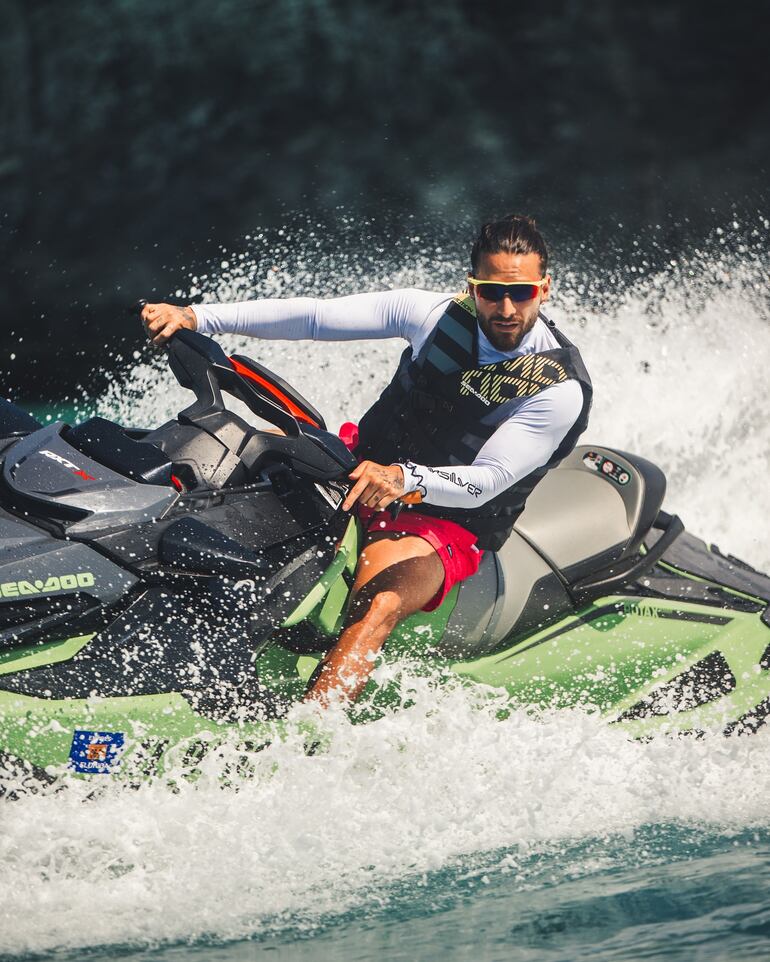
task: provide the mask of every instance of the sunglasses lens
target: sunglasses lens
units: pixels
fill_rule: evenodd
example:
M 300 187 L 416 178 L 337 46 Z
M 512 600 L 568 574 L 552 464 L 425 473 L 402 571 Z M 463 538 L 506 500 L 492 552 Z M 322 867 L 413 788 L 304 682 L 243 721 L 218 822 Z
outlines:
M 504 284 L 479 284 L 477 288 L 479 295 L 484 299 L 488 301 L 494 302 L 504 299 L 506 288 Z
M 519 303 L 533 299 L 537 295 L 538 289 L 538 285 L 530 285 L 523 284 L 519 285 L 511 285 L 508 289 L 512 301 Z
M 538 286 L 533 284 L 513 284 L 509 285 L 501 284 L 493 284 L 479 284 L 477 288 L 479 295 L 487 301 L 496 302 L 503 300 L 505 296 L 509 296 L 514 303 L 521 303 L 533 299 L 537 294 L 538 290 Z

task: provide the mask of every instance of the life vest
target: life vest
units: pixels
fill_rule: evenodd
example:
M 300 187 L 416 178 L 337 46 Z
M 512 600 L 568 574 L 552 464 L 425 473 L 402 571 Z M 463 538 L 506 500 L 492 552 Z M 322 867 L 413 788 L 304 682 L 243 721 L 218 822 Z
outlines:
M 415 510 L 458 522 L 477 535 L 479 547 L 497 551 L 505 542 L 531 491 L 545 474 L 570 452 L 587 425 L 592 396 L 591 381 L 578 350 L 542 311 L 539 316 L 560 346 L 556 349 L 520 355 L 487 365 L 478 365 L 478 327 L 474 300 L 469 295 L 458 295 L 451 301 L 415 359 L 408 347 L 392 380 L 361 421 L 357 456 L 386 464 L 409 460 L 430 466 L 466 466 L 472 464 L 479 450 L 511 412 L 494 416 L 511 399 L 535 396 L 546 388 L 571 378 L 579 382 L 584 399 L 578 418 L 548 462 L 477 509 L 448 508 L 421 503 Z M 457 480 L 461 482 L 463 472 L 459 468 Z

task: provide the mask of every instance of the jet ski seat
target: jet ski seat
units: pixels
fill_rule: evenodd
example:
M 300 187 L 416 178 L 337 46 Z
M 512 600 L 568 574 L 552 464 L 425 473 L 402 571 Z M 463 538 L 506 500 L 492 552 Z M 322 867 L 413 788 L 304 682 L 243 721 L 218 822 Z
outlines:
M 579 446 L 556 468 L 549 472 L 533 491 L 510 537 L 498 553 L 486 552 L 477 574 L 460 584 L 457 602 L 440 647 L 440 654 L 450 657 L 473 657 L 488 654 L 500 647 L 502 640 L 534 630 L 575 609 L 570 586 L 589 575 L 637 554 L 640 544 L 656 520 L 665 492 L 665 476 L 655 465 L 634 455 L 597 446 Z
M 516 523 L 516 529 L 544 558 L 552 567 L 560 571 L 569 583 L 577 580 L 594 570 L 635 553 L 658 515 L 666 490 L 665 476 L 658 467 L 642 458 L 606 448 L 579 446 L 540 482 L 529 497 L 525 510 Z

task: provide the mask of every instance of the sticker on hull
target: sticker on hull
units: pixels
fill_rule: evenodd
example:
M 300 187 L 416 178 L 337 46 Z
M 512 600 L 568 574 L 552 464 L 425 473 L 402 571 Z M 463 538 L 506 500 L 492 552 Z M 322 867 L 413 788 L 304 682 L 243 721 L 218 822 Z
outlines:
M 90 774 L 106 774 L 112 772 L 118 767 L 124 744 L 124 734 L 120 732 L 102 732 L 83 730 L 75 730 L 69 755 L 69 768 L 77 773 Z
M 68 574 L 57 576 L 49 576 L 45 580 L 39 579 L 34 581 L 26 580 L 5 582 L 0 585 L 0 597 L 10 599 L 25 596 L 58 592 L 75 591 L 81 588 L 93 587 L 95 583 L 95 575 L 91 572 L 81 572 L 74 574 Z

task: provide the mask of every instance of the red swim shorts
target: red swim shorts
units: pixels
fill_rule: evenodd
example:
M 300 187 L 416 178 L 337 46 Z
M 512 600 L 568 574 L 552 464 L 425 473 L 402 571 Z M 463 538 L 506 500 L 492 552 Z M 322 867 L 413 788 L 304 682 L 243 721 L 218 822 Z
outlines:
M 366 530 L 372 534 L 387 531 L 415 535 L 424 538 L 436 551 L 443 564 L 445 576 L 443 586 L 423 609 L 427 612 L 437 609 L 455 584 L 476 573 L 484 551 L 476 546 L 477 536 L 455 522 L 430 516 L 408 509 L 402 510 L 397 519 L 393 519 L 388 511 L 374 511 L 369 508 L 359 508 L 359 515 Z
M 484 552 L 476 546 L 477 536 L 455 522 L 426 515 L 410 509 L 403 509 L 395 521 L 387 511 L 376 512 L 363 506 L 359 511 L 359 516 L 367 532 L 389 531 L 422 537 L 436 550 L 442 562 L 445 574 L 444 583 L 439 591 L 423 609 L 427 612 L 437 609 L 455 584 L 476 573 Z M 358 443 L 358 426 L 352 422 L 347 422 L 339 429 L 339 436 L 350 450 L 354 451 Z

